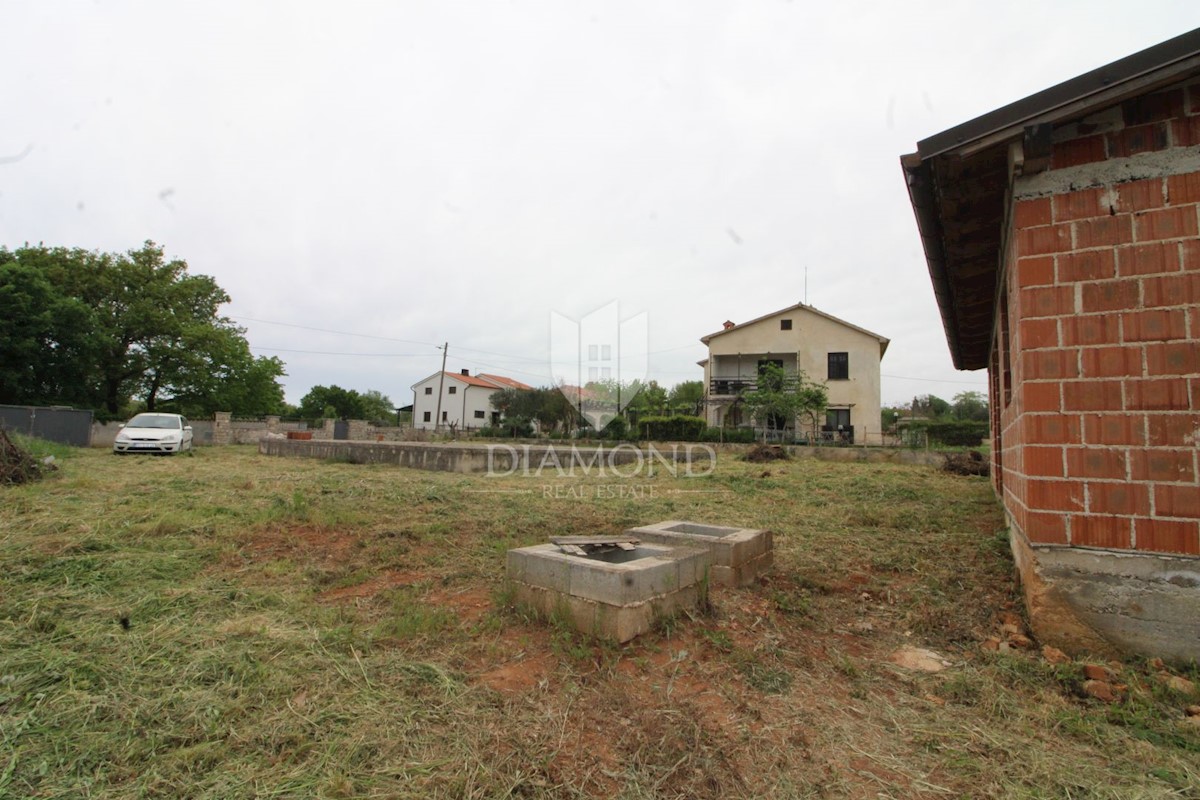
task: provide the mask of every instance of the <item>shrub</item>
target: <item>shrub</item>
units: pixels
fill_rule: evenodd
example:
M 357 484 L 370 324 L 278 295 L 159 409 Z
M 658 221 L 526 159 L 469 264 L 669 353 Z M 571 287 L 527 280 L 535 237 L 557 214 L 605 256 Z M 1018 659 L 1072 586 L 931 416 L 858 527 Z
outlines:
M 703 418 L 685 415 L 667 416 L 645 416 L 638 420 L 638 436 L 642 439 L 658 441 L 698 441 L 702 438 L 706 425 Z
M 731 428 L 709 427 L 704 430 L 700 440 L 706 442 L 744 443 L 749 444 L 756 442 L 756 432 L 751 428 Z
M 963 420 L 964 421 L 918 421 L 911 423 L 908 427 L 909 431 L 925 431 L 931 444 L 949 447 L 978 447 L 989 434 L 989 426 L 987 422 Z
M 616 416 L 607 424 L 602 432 L 602 437 L 613 440 L 623 440 L 627 438 L 628 432 L 628 425 L 624 417 Z
M 486 438 L 527 438 L 533 436 L 533 427 L 531 421 L 518 417 L 503 419 L 499 425 L 481 427 L 478 436 Z

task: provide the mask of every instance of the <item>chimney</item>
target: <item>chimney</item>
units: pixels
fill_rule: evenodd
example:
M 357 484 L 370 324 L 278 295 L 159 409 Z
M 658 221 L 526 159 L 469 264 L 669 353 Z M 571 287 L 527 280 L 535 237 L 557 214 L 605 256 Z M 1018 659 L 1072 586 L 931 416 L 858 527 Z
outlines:
M 735 327 L 735 323 L 727 319 L 723 324 L 723 330 L 727 330 L 733 327 Z
M 461 375 L 470 377 L 470 370 L 468 369 L 461 369 Z

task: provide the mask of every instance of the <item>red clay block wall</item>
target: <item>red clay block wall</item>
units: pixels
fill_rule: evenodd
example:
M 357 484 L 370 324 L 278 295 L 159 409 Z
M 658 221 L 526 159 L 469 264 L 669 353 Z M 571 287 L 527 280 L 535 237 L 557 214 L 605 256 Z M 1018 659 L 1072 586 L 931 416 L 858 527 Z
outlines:
M 1006 255 L 1006 282 L 997 327 L 990 384 L 998 442 L 994 442 L 995 481 L 1014 522 L 1032 542 L 1181 554 L 1200 555 L 1200 316 L 1200 171 L 1182 171 L 1160 177 L 1111 183 L 1016 201 L 1011 211 L 1011 235 Z M 1128 102 L 1097 116 L 1103 122 L 1073 126 L 1073 137 L 1054 144 L 1052 169 L 1200 145 L 1200 83 L 1177 87 Z

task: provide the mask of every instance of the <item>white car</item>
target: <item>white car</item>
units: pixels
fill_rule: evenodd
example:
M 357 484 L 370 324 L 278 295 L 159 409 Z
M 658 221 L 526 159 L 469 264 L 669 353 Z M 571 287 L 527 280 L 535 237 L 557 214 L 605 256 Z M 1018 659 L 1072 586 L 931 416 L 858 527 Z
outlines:
M 177 414 L 161 413 L 140 413 L 122 426 L 114 441 L 113 452 L 117 454 L 140 452 L 148 453 L 171 454 L 191 449 L 193 441 L 192 428 L 183 416 Z

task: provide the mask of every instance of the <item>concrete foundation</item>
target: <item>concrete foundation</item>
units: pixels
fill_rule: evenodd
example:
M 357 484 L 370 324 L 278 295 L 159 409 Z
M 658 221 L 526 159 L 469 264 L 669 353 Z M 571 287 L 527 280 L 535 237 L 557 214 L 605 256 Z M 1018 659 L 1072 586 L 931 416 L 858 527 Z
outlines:
M 773 563 L 773 541 L 771 532 L 766 530 L 709 525 L 687 521 L 669 520 L 651 525 L 629 529 L 628 534 L 642 541 L 672 546 L 685 546 L 705 549 L 710 553 L 712 560 L 712 579 L 714 583 L 727 586 L 743 586 L 751 584 L 761 574 L 769 570 Z
M 623 643 L 650 629 L 658 619 L 685 609 L 697 607 L 706 591 L 710 557 L 706 550 L 643 544 L 630 551 L 617 550 L 584 556 L 566 554 L 552 543 L 510 550 L 507 555 L 507 575 L 515 590 L 515 600 L 546 615 L 561 614 L 570 619 L 580 631 Z
M 1194 558 L 1133 552 L 1117 553 L 1112 551 L 1048 546 L 1032 546 L 1020 533 L 1013 532 L 1011 545 L 1025 596 L 1032 629 L 1038 639 L 1074 655 L 1108 655 L 1138 653 L 1157 656 L 1179 664 L 1200 658 L 1200 641 L 1196 636 L 1196 620 L 1200 618 L 1200 566 Z

